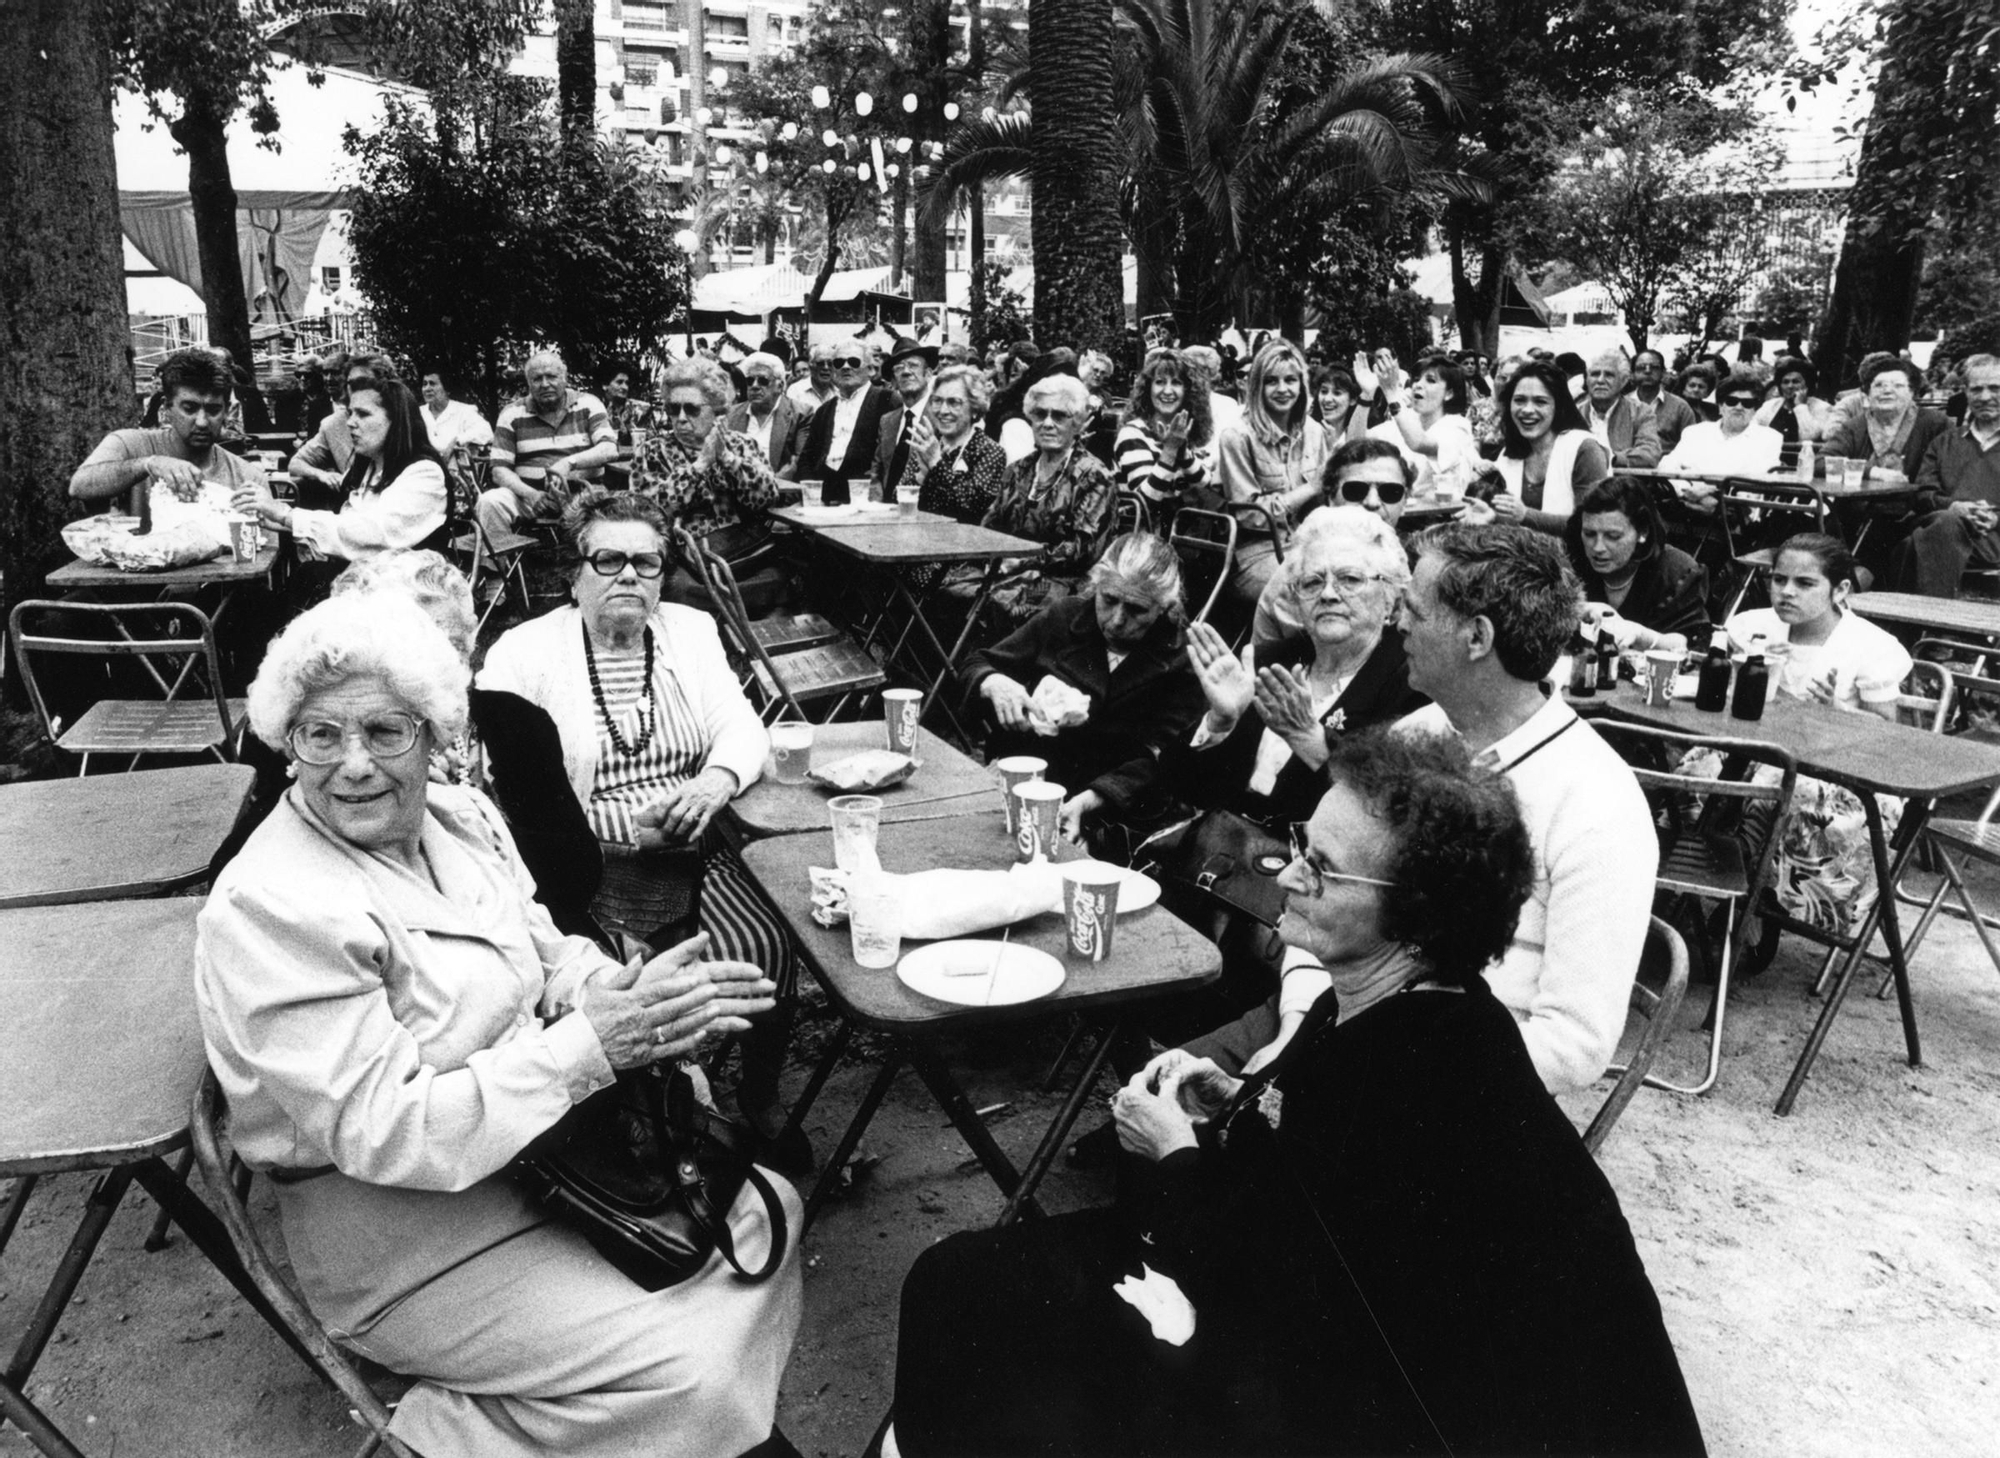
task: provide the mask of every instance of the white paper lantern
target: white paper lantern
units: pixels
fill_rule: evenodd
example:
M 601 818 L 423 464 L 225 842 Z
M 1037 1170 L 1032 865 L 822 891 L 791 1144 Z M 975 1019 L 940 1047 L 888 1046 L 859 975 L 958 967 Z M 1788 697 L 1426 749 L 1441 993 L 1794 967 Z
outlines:
M 822 132 L 822 141 L 824 145 L 830 148 L 838 145 L 840 139 L 837 132 L 829 128 Z
M 826 109 L 830 104 L 831 100 L 828 88 L 823 85 L 817 85 L 812 88 L 811 95 L 811 103 L 815 109 Z
M 902 99 L 902 108 L 907 113 L 914 113 L 918 107 L 918 97 L 913 93 L 906 93 Z
M 857 175 L 860 181 L 866 182 L 871 178 L 871 170 L 869 164 L 863 163 L 858 165 Z
M 865 117 L 871 114 L 873 107 L 873 98 L 869 93 L 861 92 L 854 97 L 854 109 L 858 116 Z
M 831 176 L 836 171 L 836 163 L 831 159 L 825 159 L 821 165 L 824 173 Z
M 755 170 L 761 174 L 768 172 L 769 162 L 768 154 L 760 150 L 755 156 L 754 162 Z
M 714 154 L 717 164 L 726 165 L 733 159 L 733 149 L 728 144 L 721 144 L 716 147 Z
M 906 136 L 897 139 L 895 146 L 896 150 L 899 154 L 906 154 L 910 152 L 913 146 L 913 140 Z
M 900 175 L 901 169 L 899 164 L 891 162 L 886 166 L 886 173 L 890 178 L 894 178 Z
M 955 101 L 947 101 L 942 108 L 942 113 L 945 120 L 954 121 L 961 115 L 961 109 Z
M 788 142 L 795 140 L 799 134 L 799 128 L 796 123 L 787 121 L 780 130 L 781 138 Z
M 694 115 L 695 121 L 699 126 L 706 127 L 712 123 L 714 115 L 713 110 L 705 106 L 697 109 Z

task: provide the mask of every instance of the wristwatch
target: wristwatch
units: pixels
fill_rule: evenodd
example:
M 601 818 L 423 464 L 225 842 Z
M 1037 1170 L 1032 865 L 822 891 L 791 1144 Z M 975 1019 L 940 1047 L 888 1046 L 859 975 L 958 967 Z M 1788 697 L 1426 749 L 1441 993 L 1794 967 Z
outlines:
M 1402 401 L 1392 400 L 1386 404 L 1387 413 L 1392 417 L 1398 415 L 1403 407 Z

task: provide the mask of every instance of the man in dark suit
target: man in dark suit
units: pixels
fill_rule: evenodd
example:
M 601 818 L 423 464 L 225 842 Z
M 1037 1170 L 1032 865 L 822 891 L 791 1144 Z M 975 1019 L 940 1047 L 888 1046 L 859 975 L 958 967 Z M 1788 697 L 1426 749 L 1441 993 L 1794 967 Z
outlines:
M 938 359 L 938 350 L 907 338 L 898 340 L 887 359 L 887 368 L 901 403 L 884 415 L 874 462 L 874 477 L 885 484 L 885 500 L 901 479 L 908 456 L 910 434 L 923 417 Z
M 1621 351 L 1609 350 L 1592 360 L 1587 369 L 1585 396 L 1579 401 L 1589 428 L 1605 441 L 1611 453 L 1613 469 L 1650 469 L 1658 466 L 1663 454 L 1659 431 L 1654 418 L 1625 393 L 1632 369 Z
M 837 344 L 832 362 L 835 391 L 812 415 L 799 453 L 788 470 L 788 480 L 823 480 L 825 504 L 845 504 L 849 499 L 849 483 L 868 481 L 879 441 L 882 416 L 896 405 L 895 392 L 871 382 L 873 373 L 870 347 L 856 339 Z
M 759 352 L 746 357 L 739 366 L 744 378 L 746 401 L 731 408 L 726 418 L 726 429 L 750 435 L 764 449 L 771 469 L 782 476 L 801 447 L 809 417 L 800 411 L 785 391 L 786 371 L 782 361 L 775 355 Z

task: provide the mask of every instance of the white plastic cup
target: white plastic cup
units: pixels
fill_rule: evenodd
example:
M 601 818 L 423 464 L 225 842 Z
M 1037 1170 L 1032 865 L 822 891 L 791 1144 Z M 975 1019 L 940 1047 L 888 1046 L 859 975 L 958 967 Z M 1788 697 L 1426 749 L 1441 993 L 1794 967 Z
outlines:
M 1103 961 L 1110 955 L 1114 938 L 1121 877 L 1103 866 L 1081 866 L 1063 869 L 1063 899 L 1068 957 L 1073 961 L 1094 963 Z
M 886 746 L 889 751 L 914 757 L 923 702 L 923 691 L 907 688 L 890 688 L 882 691 L 886 733 Z
M 1843 479 L 1844 489 L 1852 491 L 1861 489 L 1864 484 L 1868 463 L 1865 458 L 1846 458 Z
M 1042 778 L 1047 769 L 1047 761 L 1038 757 L 1022 755 L 1005 757 L 993 762 L 993 766 L 1003 778 L 1003 798 L 1007 833 L 1010 839 L 1016 834 L 1016 821 L 1017 805 L 1012 792 L 1020 784 Z
M 770 734 L 773 757 L 774 777 L 779 784 L 803 784 L 811 767 L 814 726 L 803 723 L 782 723 L 771 726 Z
M 869 795 L 848 795 L 834 798 L 828 802 L 836 864 L 839 869 L 852 875 L 880 870 L 877 847 L 882 801 L 880 797 Z
M 1844 489 L 1847 458 L 1839 455 L 1828 455 L 1823 457 L 1825 489 L 1832 490 Z
M 873 505 L 882 503 L 882 483 L 871 481 L 850 484 L 850 495 L 854 501 Z
M 919 508 L 920 485 L 899 484 L 896 489 L 896 499 L 900 517 L 915 517 Z
M 1038 860 L 1053 860 L 1059 844 L 1060 807 L 1067 796 L 1065 787 L 1037 779 L 1017 785 L 1011 793 L 1016 805 L 1015 849 L 1017 862 L 1026 863 Z
M 851 877 L 849 884 L 848 899 L 852 954 L 856 963 L 863 968 L 880 969 L 895 967 L 900 957 L 900 896 L 895 882 L 877 873 Z
M 802 490 L 802 504 L 809 509 L 822 507 L 825 484 L 823 479 L 805 479 L 800 482 Z

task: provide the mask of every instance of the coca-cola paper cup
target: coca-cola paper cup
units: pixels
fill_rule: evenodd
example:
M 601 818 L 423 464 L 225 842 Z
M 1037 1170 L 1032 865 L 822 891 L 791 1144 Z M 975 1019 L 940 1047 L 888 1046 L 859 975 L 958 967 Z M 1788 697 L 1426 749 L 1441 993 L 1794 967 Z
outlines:
M 882 691 L 887 736 L 886 744 L 889 751 L 914 757 L 923 699 L 922 691 L 906 688 L 890 688 Z
M 1114 938 L 1120 878 L 1101 867 L 1063 872 L 1063 898 L 1068 954 L 1073 961 L 1101 962 L 1110 955 Z
M 1060 810 L 1066 795 L 1065 787 L 1040 780 L 1032 780 L 1018 785 L 1010 792 L 1016 806 L 1014 838 L 1017 862 L 1025 863 L 1037 860 L 1053 860 L 1058 843 Z
M 994 761 L 993 766 L 1003 778 L 1003 797 L 1007 833 L 1010 839 L 1017 833 L 1017 805 L 1012 792 L 1020 784 L 1042 778 L 1047 768 L 1046 760 L 1032 756 L 1009 756 Z

